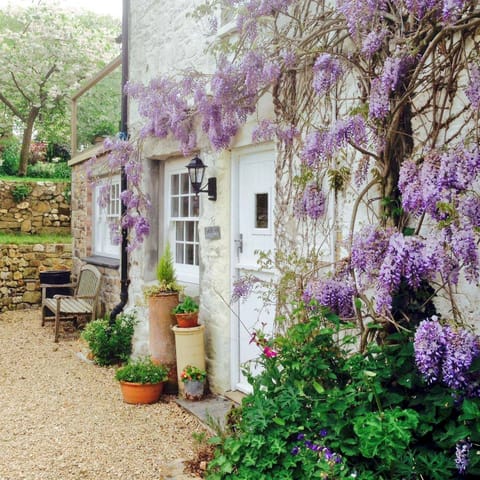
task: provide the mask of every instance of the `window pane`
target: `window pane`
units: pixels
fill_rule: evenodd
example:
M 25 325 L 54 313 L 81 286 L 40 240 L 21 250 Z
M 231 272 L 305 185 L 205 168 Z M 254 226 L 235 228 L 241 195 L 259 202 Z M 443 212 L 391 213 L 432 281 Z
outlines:
M 189 210 L 190 208 L 189 216 L 192 217 L 198 217 L 199 215 L 199 197 L 195 195 L 191 195 L 193 196 L 190 196 L 190 201 Z
M 183 241 L 184 239 L 184 222 L 181 222 L 179 221 L 174 223 L 176 223 L 176 240 L 179 241 Z
M 190 184 L 189 177 L 188 173 L 182 173 L 181 176 L 181 193 L 184 194 L 188 194 L 189 192 L 189 188 Z
M 195 256 L 195 265 L 199 265 L 199 248 L 198 244 L 195 244 L 195 250 L 194 248 Z
M 181 197 L 181 211 L 180 216 L 183 217 L 188 217 L 189 215 L 189 197 L 185 196 L 186 197 Z
M 256 194 L 255 221 L 255 228 L 261 228 L 263 229 L 268 228 L 269 221 L 268 216 L 268 193 L 260 193 Z
M 179 193 L 179 175 L 172 175 L 171 178 L 171 194 L 174 195 L 178 195 Z
M 189 265 L 194 265 L 194 245 L 192 244 L 186 244 L 185 247 L 186 252 L 185 253 L 185 263 Z
M 177 243 L 176 245 L 176 249 L 175 262 L 178 263 L 184 263 L 183 244 L 181 243 Z
M 185 222 L 186 226 L 186 241 L 193 242 L 194 242 L 195 238 L 194 239 L 195 231 L 195 222 Z
M 179 198 L 177 197 L 172 197 L 171 202 L 171 216 L 174 217 L 178 217 L 179 215 Z

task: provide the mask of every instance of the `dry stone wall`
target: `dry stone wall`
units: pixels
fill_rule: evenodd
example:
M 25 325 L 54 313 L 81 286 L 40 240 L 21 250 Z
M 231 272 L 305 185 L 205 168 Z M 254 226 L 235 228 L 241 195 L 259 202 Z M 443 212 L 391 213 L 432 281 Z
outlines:
M 29 308 L 41 305 L 41 294 L 39 276 L 39 272 L 44 270 L 65 269 L 72 269 L 72 246 L 68 244 L 51 244 L 45 245 L 41 244 L 27 245 L 4 244 L 0 246 L 0 312 L 8 310 L 16 310 Z
M 37 234 L 42 233 L 70 233 L 70 208 L 68 194 L 70 187 L 68 182 L 38 182 L 22 183 L 0 180 L 0 231 L 13 233 L 17 232 Z M 31 191 L 23 201 L 16 203 L 11 192 L 19 185 L 27 185 Z

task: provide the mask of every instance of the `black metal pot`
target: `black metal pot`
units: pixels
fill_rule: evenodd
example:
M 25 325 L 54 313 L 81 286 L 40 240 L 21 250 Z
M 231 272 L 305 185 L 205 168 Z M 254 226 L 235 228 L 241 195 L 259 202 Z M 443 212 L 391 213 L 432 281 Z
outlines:
M 66 284 L 70 283 L 71 279 L 71 271 L 67 270 L 55 270 L 51 271 L 46 271 L 40 272 L 40 284 L 48 284 L 57 285 Z M 46 298 L 52 298 L 56 295 L 71 295 L 72 289 L 68 287 L 50 287 L 46 289 Z

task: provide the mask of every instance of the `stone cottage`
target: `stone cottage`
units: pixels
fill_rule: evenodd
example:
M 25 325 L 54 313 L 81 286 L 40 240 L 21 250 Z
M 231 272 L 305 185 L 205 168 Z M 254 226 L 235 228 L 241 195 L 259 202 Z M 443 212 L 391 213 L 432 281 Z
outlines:
M 248 391 L 249 387 L 241 371 L 242 365 L 258 356 L 258 348 L 249 340 L 256 328 L 267 329 L 273 324 L 274 307 L 265 303 L 260 296 L 252 295 L 245 301 L 231 303 L 234 281 L 251 274 L 266 282 L 276 280 L 272 271 L 259 267 L 257 251 L 278 251 L 279 229 L 292 246 L 296 243 L 297 228 L 285 214 L 284 205 L 278 205 L 278 194 L 282 187 L 282 178 L 290 174 L 279 170 L 275 145 L 269 141 L 252 143 L 252 132 L 258 123 L 273 116 L 273 106 L 267 94 L 258 105 L 256 114 L 247 120 L 227 149 L 215 152 L 198 130 L 198 149 L 186 158 L 175 141 L 149 138 L 143 142 L 141 153 L 144 167 L 143 191 L 150 196 L 152 207 L 150 211 L 151 232 L 141 247 L 129 254 L 129 275 L 128 307 L 136 307 L 141 321 L 135 335 L 135 353 L 148 354 L 148 330 L 147 311 L 143 297 L 143 288 L 154 281 L 157 262 L 167 242 L 172 246 L 178 280 L 189 294 L 199 298 L 200 320 L 206 327 L 206 352 L 210 386 L 212 392 L 223 393 L 232 390 Z M 151 79 L 161 75 L 191 68 L 207 72 L 213 69 L 212 57 L 205 53 L 206 40 L 195 19 L 186 15 L 196 2 L 181 0 L 170 2 L 140 0 L 124 1 L 128 21 L 128 82 L 147 84 Z M 74 168 L 72 198 L 72 220 L 75 254 L 81 261 L 100 262 L 117 279 L 120 251 L 109 244 L 105 227 L 108 214 L 94 208 L 95 191 L 81 182 L 86 156 L 70 161 Z M 340 245 L 349 233 L 347 222 L 355 201 L 352 192 L 331 199 L 327 206 L 330 225 L 322 240 L 325 250 L 325 266 L 341 258 Z M 186 166 L 196 155 L 207 165 L 206 177 L 217 179 L 216 200 L 210 200 L 205 193 L 196 196 L 189 182 Z M 137 136 L 142 124 L 135 100 L 128 98 L 128 132 L 131 137 Z M 225 22 L 210 43 L 234 32 L 234 25 Z M 112 202 L 117 202 L 119 179 L 114 178 L 111 194 Z M 112 204 L 109 211 L 119 215 L 118 207 Z M 466 302 L 471 310 L 475 300 Z

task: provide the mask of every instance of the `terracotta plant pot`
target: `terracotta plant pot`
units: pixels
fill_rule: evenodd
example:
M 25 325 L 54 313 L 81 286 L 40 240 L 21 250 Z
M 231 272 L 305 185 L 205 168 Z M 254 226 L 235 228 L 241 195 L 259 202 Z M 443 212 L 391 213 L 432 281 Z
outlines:
M 191 313 L 187 313 L 175 314 L 176 319 L 178 327 L 183 328 L 190 328 L 197 327 L 198 325 L 198 312 L 195 312 Z
M 175 338 L 171 329 L 175 324 L 175 318 L 171 311 L 178 303 L 178 293 L 168 293 L 151 296 L 148 301 L 149 307 L 149 343 L 151 358 L 154 363 L 160 363 L 166 366 L 170 370 L 169 379 L 165 387 L 167 393 L 176 393 L 178 389 L 176 365 Z
M 132 404 L 149 404 L 157 402 L 159 400 L 164 388 L 164 383 L 150 384 L 133 383 L 129 382 L 119 381 L 123 397 L 125 403 Z
M 193 400 L 199 400 L 203 397 L 204 393 L 204 389 L 205 383 L 204 381 L 193 380 L 189 380 L 184 382 L 184 395 L 186 399 Z

